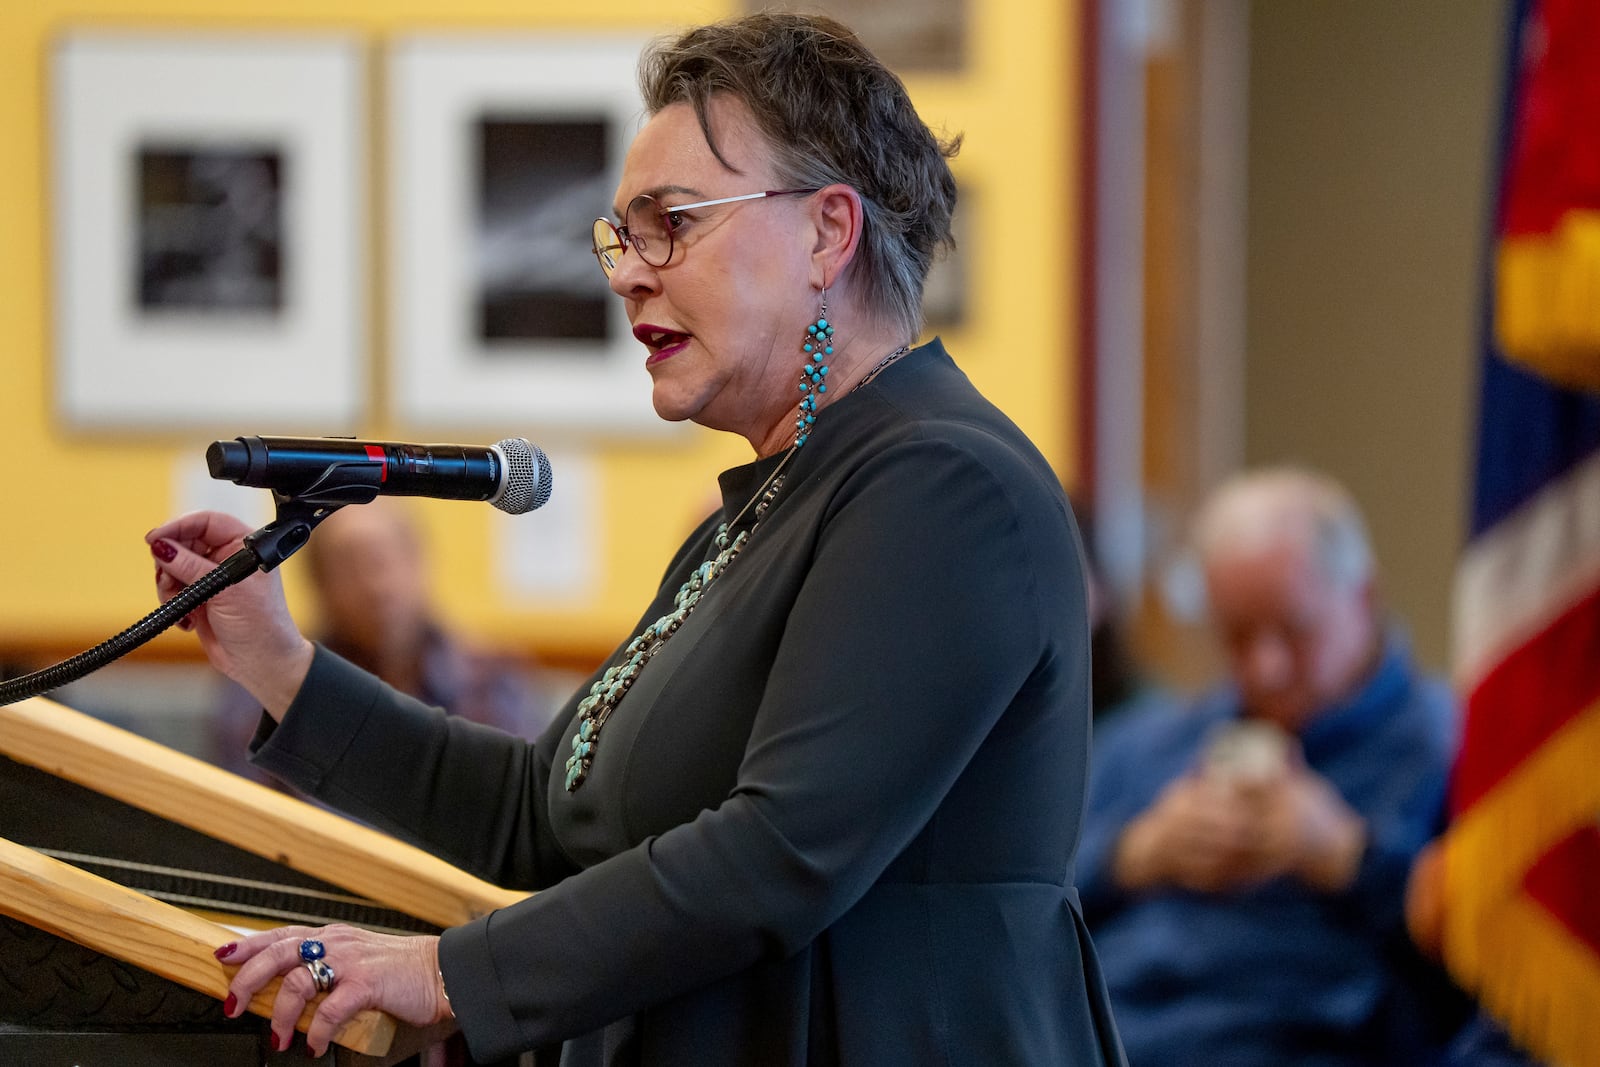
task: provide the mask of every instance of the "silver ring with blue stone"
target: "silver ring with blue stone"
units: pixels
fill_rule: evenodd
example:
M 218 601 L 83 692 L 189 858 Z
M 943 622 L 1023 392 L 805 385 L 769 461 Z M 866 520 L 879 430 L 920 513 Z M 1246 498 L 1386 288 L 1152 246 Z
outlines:
M 299 958 L 308 965 L 325 957 L 326 951 L 323 941 L 312 939 L 306 939 L 301 942 L 299 948 Z
M 336 978 L 334 970 L 323 959 L 317 959 L 304 964 L 312 976 L 317 993 L 327 993 L 333 988 Z

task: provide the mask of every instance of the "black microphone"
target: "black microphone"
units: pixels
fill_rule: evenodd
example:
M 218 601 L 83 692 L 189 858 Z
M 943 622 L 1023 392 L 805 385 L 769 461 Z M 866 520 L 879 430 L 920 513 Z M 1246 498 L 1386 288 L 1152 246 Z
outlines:
M 213 442 L 205 453 L 211 477 L 246 486 L 270 489 L 285 497 L 317 504 L 367 503 L 380 494 L 485 501 L 510 514 L 522 514 L 544 505 L 551 495 L 552 473 L 544 451 L 522 438 L 508 438 L 488 447 L 441 444 L 413 444 L 364 441 L 347 438 L 305 438 L 252 436 Z

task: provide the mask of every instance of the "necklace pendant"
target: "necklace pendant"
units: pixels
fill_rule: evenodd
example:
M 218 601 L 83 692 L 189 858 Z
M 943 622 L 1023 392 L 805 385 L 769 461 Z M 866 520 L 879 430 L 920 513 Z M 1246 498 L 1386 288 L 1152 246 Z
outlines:
M 567 792 L 575 792 L 587 777 L 588 764 L 579 762 L 569 759 L 566 769 L 565 788 Z

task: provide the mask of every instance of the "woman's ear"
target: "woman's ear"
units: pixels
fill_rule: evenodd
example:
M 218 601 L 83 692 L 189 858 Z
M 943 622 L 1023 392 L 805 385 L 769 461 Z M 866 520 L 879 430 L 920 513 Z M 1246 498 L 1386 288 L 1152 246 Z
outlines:
M 818 289 L 833 286 L 853 259 L 862 235 L 864 223 L 864 211 L 859 193 L 848 185 L 836 183 L 822 188 L 812 198 L 812 217 L 816 230 L 816 239 L 811 258 L 812 284 Z

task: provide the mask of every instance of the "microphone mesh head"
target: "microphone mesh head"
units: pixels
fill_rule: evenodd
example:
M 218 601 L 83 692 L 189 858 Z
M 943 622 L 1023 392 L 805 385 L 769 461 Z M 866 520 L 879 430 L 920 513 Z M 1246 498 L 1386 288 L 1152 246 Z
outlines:
M 522 514 L 533 510 L 549 502 L 552 486 L 552 474 L 547 457 L 541 449 L 522 438 L 508 438 L 498 442 L 495 447 L 502 457 L 504 473 L 500 492 L 489 501 L 497 508 L 509 514 Z

